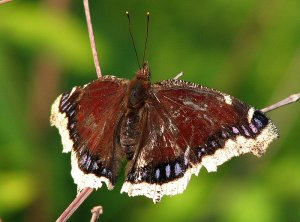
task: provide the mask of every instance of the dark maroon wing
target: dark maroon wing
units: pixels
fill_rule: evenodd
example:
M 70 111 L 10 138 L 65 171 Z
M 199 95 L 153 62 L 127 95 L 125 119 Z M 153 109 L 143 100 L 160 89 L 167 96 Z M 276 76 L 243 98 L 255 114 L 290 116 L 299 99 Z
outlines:
M 50 122 L 58 128 L 62 138 L 63 148 L 63 152 L 71 152 L 72 158 L 72 176 L 80 191 L 85 187 L 100 188 L 103 182 L 107 183 L 108 188 L 112 189 L 116 181 L 119 168 L 118 164 L 123 156 L 117 148 L 117 141 L 115 141 L 117 132 L 117 125 L 124 112 L 125 105 L 124 98 L 127 91 L 129 81 L 111 76 L 105 76 L 83 87 L 74 87 L 71 91 L 64 93 L 58 97 L 52 106 Z
M 152 85 L 149 98 L 146 102 L 144 115 L 147 120 L 144 128 L 142 144 L 135 154 L 129 167 L 126 180 L 122 188 L 122 192 L 127 192 L 130 196 L 143 195 L 152 198 L 154 202 L 158 202 L 163 195 L 174 195 L 184 191 L 192 174 L 198 174 L 202 165 L 209 171 L 216 171 L 218 166 L 235 156 L 250 152 L 259 156 L 264 152 L 271 141 L 278 136 L 277 130 L 271 121 L 261 112 L 230 96 L 215 90 L 179 80 L 174 79 Z

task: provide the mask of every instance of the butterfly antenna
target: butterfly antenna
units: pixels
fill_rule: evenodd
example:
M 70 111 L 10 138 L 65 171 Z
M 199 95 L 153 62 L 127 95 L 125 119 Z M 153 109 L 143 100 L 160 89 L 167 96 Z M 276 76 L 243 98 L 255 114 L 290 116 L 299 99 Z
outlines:
M 144 63 L 145 63 L 145 59 L 147 47 L 148 40 L 149 30 L 149 26 L 150 12 L 147 12 L 146 16 L 147 14 L 147 23 L 146 27 L 147 25 L 146 36 L 144 47 L 143 62 Z
M 131 25 L 130 16 L 128 11 L 126 11 L 126 15 L 128 19 L 128 25 L 129 31 L 133 45 L 136 56 L 137 62 L 139 66 L 140 69 L 141 67 L 139 60 L 138 55 L 136 48 L 135 43 L 131 29 Z

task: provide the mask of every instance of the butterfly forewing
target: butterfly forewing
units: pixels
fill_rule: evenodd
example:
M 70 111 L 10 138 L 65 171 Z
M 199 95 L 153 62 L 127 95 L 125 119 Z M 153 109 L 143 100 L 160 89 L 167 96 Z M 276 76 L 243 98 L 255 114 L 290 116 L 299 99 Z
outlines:
M 65 152 L 72 151 L 72 175 L 80 190 L 86 187 L 90 187 L 97 188 L 102 186 L 102 181 L 104 181 L 110 189 L 114 186 L 118 172 L 118 167 L 121 157 L 121 150 L 117 148 L 118 142 L 116 141 L 118 124 L 121 118 L 125 108 L 124 99 L 129 82 L 128 80 L 120 79 L 110 76 L 106 76 L 95 81 L 83 87 L 75 87 L 70 91 L 65 93 L 58 97 L 52 107 L 51 118 L 51 124 L 56 126 L 59 130 L 62 137 L 62 141 Z
M 214 136 L 220 129 L 239 125 L 244 122 L 247 122 L 248 117 L 248 113 L 251 107 L 230 96 L 214 90 L 204 87 L 178 80 L 163 81 L 162 83 L 153 85 L 153 93 L 161 106 L 167 114 L 168 117 L 172 122 L 179 129 L 184 141 L 177 140 L 180 147 L 185 147 L 187 142 L 190 147 L 194 147 L 205 144 L 207 141 L 207 136 Z

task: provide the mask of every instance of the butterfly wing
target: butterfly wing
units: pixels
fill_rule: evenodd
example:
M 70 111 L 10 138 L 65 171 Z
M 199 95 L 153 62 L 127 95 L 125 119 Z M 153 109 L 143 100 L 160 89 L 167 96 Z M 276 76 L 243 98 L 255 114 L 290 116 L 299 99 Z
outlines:
M 129 166 L 126 179 L 121 192 L 127 192 L 129 196 L 144 195 L 158 202 L 163 195 L 175 195 L 184 191 L 192 174 L 198 174 L 202 165 L 209 171 L 216 171 L 218 166 L 235 156 L 250 152 L 258 156 L 264 153 L 270 142 L 278 136 L 276 128 L 272 122 L 261 112 L 230 96 L 215 90 L 179 80 L 174 79 L 151 85 L 149 98 L 146 102 L 144 114 L 145 122 L 142 142 Z
M 83 87 L 74 87 L 71 91 L 64 93 L 57 98 L 52 107 L 50 120 L 51 124 L 58 128 L 62 138 L 63 152 L 71 152 L 72 164 L 72 176 L 75 182 L 78 186 L 78 191 L 86 187 L 99 188 L 102 186 L 102 182 L 105 182 L 108 188 L 112 189 L 115 183 L 119 168 L 118 164 L 123 155 L 117 147 L 116 135 L 119 121 L 125 108 L 124 99 L 128 87 L 129 81 L 111 76 L 105 76 Z

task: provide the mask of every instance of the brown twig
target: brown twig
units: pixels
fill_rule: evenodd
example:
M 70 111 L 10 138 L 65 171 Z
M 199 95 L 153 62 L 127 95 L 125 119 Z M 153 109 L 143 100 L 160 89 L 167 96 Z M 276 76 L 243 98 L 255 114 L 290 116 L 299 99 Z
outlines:
M 263 112 L 268 112 L 276 109 L 281 107 L 295 102 L 299 100 L 300 100 L 300 93 L 295 94 L 291 95 L 290 96 L 276 103 L 262 109 L 260 110 Z
M 56 221 L 57 222 L 63 222 L 67 221 L 70 217 L 77 209 L 85 200 L 92 192 L 93 190 L 93 188 L 84 188 L 76 197 L 72 202 L 67 208 Z
M 91 210 L 92 216 L 90 222 L 97 222 L 101 214 L 103 214 L 103 210 L 102 206 L 96 206 Z
M 1 2 L 0 0 L 0 5 L 6 3 L 10 2 L 11 1 L 13 0 L 2 0 Z
M 93 56 L 94 63 L 96 70 L 97 76 L 99 79 L 102 75 L 99 63 L 99 59 L 98 58 L 96 46 L 94 36 L 93 29 L 91 21 L 89 6 L 88 0 L 83 0 L 85 12 L 87 24 L 89 36 L 90 42 L 91 47 Z

